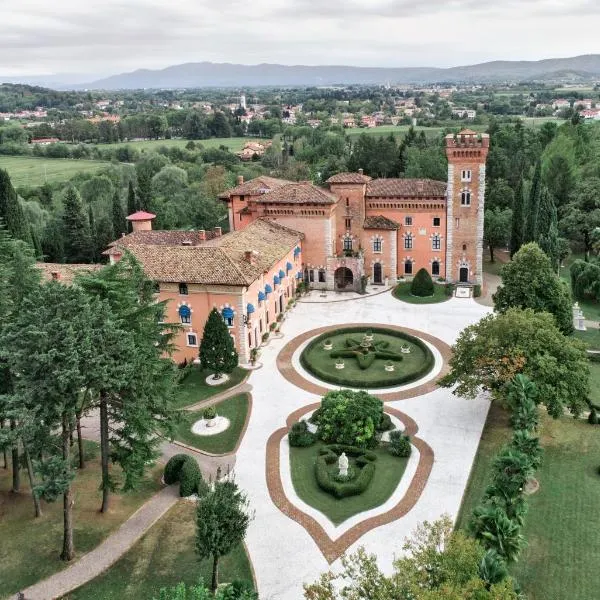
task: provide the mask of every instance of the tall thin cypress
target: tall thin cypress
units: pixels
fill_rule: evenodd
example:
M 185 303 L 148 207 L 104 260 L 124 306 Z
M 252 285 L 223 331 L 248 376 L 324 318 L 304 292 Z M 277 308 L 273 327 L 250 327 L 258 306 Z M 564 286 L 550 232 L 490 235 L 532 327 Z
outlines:
M 513 204 L 512 223 L 510 243 L 510 253 L 511 257 L 517 252 L 523 243 L 524 221 L 525 212 L 523 186 L 523 179 L 521 175 L 518 182 L 517 188 L 515 192 Z
M 8 172 L 0 168 L 0 218 L 4 223 L 9 233 L 13 238 L 22 240 L 31 243 L 30 232 L 26 222 L 22 208 L 19 202 L 17 193 L 12 185 Z
M 528 243 L 533 241 L 537 241 L 539 233 L 539 217 L 542 192 L 541 171 L 541 160 L 537 161 L 528 200 L 527 205 L 523 242 Z
M 139 210 L 139 202 L 135 190 L 134 186 L 132 181 L 130 181 L 128 187 L 127 211 L 129 216 Z
M 556 213 L 556 209 L 555 204 L 551 195 L 543 185 L 540 194 L 540 202 L 537 221 L 537 232 L 538 240 L 548 235 L 551 225 L 553 217 L 553 213 Z
M 121 234 L 127 232 L 127 224 L 120 195 L 120 191 L 117 189 L 113 197 L 112 206 L 112 221 L 114 234 L 116 238 L 121 237 Z

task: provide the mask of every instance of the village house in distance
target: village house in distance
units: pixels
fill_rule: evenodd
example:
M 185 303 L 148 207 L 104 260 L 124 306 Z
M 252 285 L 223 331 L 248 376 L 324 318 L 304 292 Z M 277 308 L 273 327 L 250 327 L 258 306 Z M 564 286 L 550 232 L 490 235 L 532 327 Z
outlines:
M 160 300 L 168 300 L 166 320 L 183 325 L 175 358 L 179 362 L 196 358 L 205 321 L 214 306 L 220 311 L 236 343 L 241 362 L 249 362 L 251 350 L 259 346 L 263 337 L 294 295 L 298 281 L 305 281 L 315 289 L 359 291 L 363 275 L 373 284 L 394 284 L 399 277 L 410 277 L 423 267 L 435 278 L 469 285 L 482 283 L 482 259 L 486 157 L 489 147 L 489 136 L 466 129 L 447 136 L 448 182 L 419 179 L 372 179 L 362 173 L 340 173 L 328 179 L 326 190 L 307 182 L 294 182 L 262 176 L 246 182 L 240 177 L 237 186 L 220 195 L 228 208 L 230 232 L 222 236 L 220 227 L 212 231 L 157 231 L 152 229 L 153 213 L 139 212 L 128 217 L 133 227 L 132 233 L 112 243 L 106 252 L 114 262 L 127 250 L 135 254 L 149 277 L 157 282 Z

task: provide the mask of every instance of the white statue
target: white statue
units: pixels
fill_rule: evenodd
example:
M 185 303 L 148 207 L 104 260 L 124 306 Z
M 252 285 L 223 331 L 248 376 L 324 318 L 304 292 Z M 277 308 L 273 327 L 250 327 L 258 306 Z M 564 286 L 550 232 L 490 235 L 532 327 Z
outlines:
M 339 473 L 340 476 L 346 476 L 348 475 L 348 471 L 349 461 L 344 451 L 340 456 L 338 461 Z

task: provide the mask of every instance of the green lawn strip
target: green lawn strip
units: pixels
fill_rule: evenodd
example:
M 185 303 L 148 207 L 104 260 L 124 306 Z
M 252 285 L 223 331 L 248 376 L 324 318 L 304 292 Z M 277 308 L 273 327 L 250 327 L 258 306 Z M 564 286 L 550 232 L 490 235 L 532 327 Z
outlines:
M 206 378 L 211 375 L 210 371 L 204 370 L 194 366 L 182 381 L 173 405 L 176 409 L 192 405 L 207 399 L 241 383 L 249 371 L 238 367 L 229 375 L 229 380 L 226 382 L 217 386 L 211 386 L 206 383 Z
M 323 447 L 324 443 L 318 442 L 312 446 L 303 448 L 297 447 L 290 448 L 290 461 L 292 482 L 297 495 L 305 502 L 323 513 L 336 525 L 359 513 L 372 509 L 384 503 L 393 493 L 400 481 L 405 470 L 408 459 L 392 456 L 383 446 L 374 450 L 377 456 L 375 474 L 366 491 L 359 495 L 338 499 L 321 489 L 316 482 L 315 471 L 315 463 L 319 448 Z
M 187 139 L 160 139 L 156 140 L 145 140 L 121 142 L 110 144 L 98 144 L 99 148 L 123 147 L 128 146 L 143 151 L 149 151 L 156 150 L 161 147 L 173 147 L 184 148 L 191 141 Z M 205 149 L 218 148 L 225 145 L 231 152 L 237 152 L 241 150 L 247 142 L 253 142 L 264 143 L 269 140 L 257 138 L 243 138 L 232 137 L 228 138 L 216 138 L 197 140 L 193 140 L 195 145 Z
M 417 304 L 428 304 L 444 302 L 450 299 L 450 297 L 446 295 L 444 285 L 434 284 L 434 296 L 422 297 L 412 295 L 410 291 L 411 286 L 411 282 L 404 282 L 398 284 L 393 291 L 393 295 L 395 298 L 408 303 Z
M 109 162 L 89 160 L 61 159 L 54 159 L 41 157 L 19 156 L 0 156 L 0 169 L 4 169 L 8 172 L 14 187 L 35 187 L 40 186 L 47 182 L 51 183 L 67 181 L 77 174 L 83 172 L 94 173 L 111 165 Z
M 192 433 L 191 428 L 194 423 L 203 417 L 203 410 L 193 412 L 182 411 L 183 420 L 177 427 L 175 439 L 198 449 L 215 454 L 225 454 L 234 450 L 243 429 L 246 420 L 249 404 L 248 394 L 239 394 L 214 405 L 218 415 L 226 417 L 230 420 L 230 427 L 222 433 L 211 436 L 200 436 Z
M 596 405 L 600 405 L 600 363 L 590 362 L 590 390 L 589 397 L 592 402 Z M 600 465 L 600 455 L 599 457 L 599 467 Z M 600 430 L 598 433 L 600 434 Z
M 171 509 L 123 556 L 106 572 L 64 597 L 64 600 L 146 600 L 159 597 L 159 589 L 166 587 L 173 587 L 179 583 L 194 584 L 201 578 L 206 582 L 210 582 L 212 560 L 199 561 L 195 551 L 195 505 L 189 502 L 181 501 Z M 242 580 L 252 582 L 251 567 L 243 546 L 241 544 L 230 554 L 219 560 L 219 582 L 227 582 Z
M 360 387 L 383 388 L 400 384 L 393 379 L 402 376 L 407 376 L 408 380 L 402 383 L 423 377 L 419 373 L 428 359 L 427 351 L 406 339 L 388 335 L 383 331 L 373 329 L 375 342 L 383 340 L 389 342 L 389 346 L 384 350 L 398 353 L 402 356 L 402 361 L 393 361 L 396 370 L 389 372 L 384 369 L 388 359 L 378 358 L 366 369 L 360 369 L 356 357 L 344 358 L 344 369 L 335 369 L 336 359 L 331 357 L 333 351 L 346 349 L 345 342 L 348 337 L 360 342 L 366 330 L 355 332 L 326 333 L 306 347 L 302 355 L 302 365 L 315 376 L 326 381 L 343 385 L 346 379 L 352 387 L 360 382 Z M 327 339 L 332 340 L 333 350 L 325 350 L 322 343 Z M 404 345 L 409 346 L 411 352 L 407 354 L 400 354 L 400 348 Z M 410 378 L 411 373 L 416 376 Z
M 21 471 L 22 493 L 15 495 L 10 492 L 11 470 L 0 469 L 0 599 L 13 594 L 65 568 L 70 564 L 60 560 L 59 555 L 62 547 L 63 517 L 62 496 L 53 504 L 42 503 L 43 516 L 37 520 L 33 516 L 33 506 L 27 483 L 26 471 Z M 101 503 L 101 492 L 99 488 L 101 478 L 97 443 L 86 442 L 86 453 L 91 457 L 85 469 L 78 472 L 73 484 L 74 496 L 74 540 L 77 553 L 75 560 L 95 547 L 126 520 L 147 500 L 161 488 L 159 481 L 161 473 L 157 468 L 143 480 L 136 491 L 112 495 L 110 511 L 106 514 L 98 513 Z M 112 472 L 119 482 L 119 469 L 113 466 Z
M 576 330 L 573 334 L 576 338 L 580 339 L 586 343 L 589 347 L 589 349 L 596 350 L 600 350 L 600 329 L 597 325 L 596 327 L 589 327 L 584 331 L 580 331 Z
M 586 600 L 597 597 L 600 586 L 600 545 L 597 540 L 600 523 L 598 504 L 600 492 L 600 477 L 597 472 L 600 461 L 600 429 L 589 425 L 585 420 L 574 420 L 567 416 L 554 421 L 543 412 L 541 430 L 542 443 L 544 450 L 544 462 L 536 476 L 540 483 L 540 491 L 528 498 L 529 509 L 523 532 L 529 544 L 511 570 L 520 583 L 529 600 Z M 464 497 L 458 525 L 464 527 L 474 506 L 479 503 L 490 474 L 492 460 L 504 442 L 510 440 L 511 432 L 504 412 L 492 406 L 473 469 L 472 475 Z

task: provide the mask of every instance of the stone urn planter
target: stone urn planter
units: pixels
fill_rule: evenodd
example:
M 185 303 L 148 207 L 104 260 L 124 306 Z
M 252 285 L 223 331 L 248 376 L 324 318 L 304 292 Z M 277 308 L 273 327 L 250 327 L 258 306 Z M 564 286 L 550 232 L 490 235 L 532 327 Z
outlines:
M 408 354 L 410 354 L 411 351 L 409 347 L 407 346 L 402 346 L 401 349 L 401 353 Z
M 337 362 L 336 360 L 335 368 L 339 370 L 344 369 L 344 367 L 345 365 L 343 360 L 338 360 Z
M 368 330 L 367 331 L 364 336 L 364 340 L 367 342 L 372 342 L 374 338 L 372 331 Z
M 323 349 L 326 350 L 332 350 L 333 345 L 331 340 L 325 340 L 323 344 Z
M 393 372 L 395 369 L 395 367 L 393 363 L 389 362 L 387 363 L 386 363 L 384 367 L 386 372 Z

